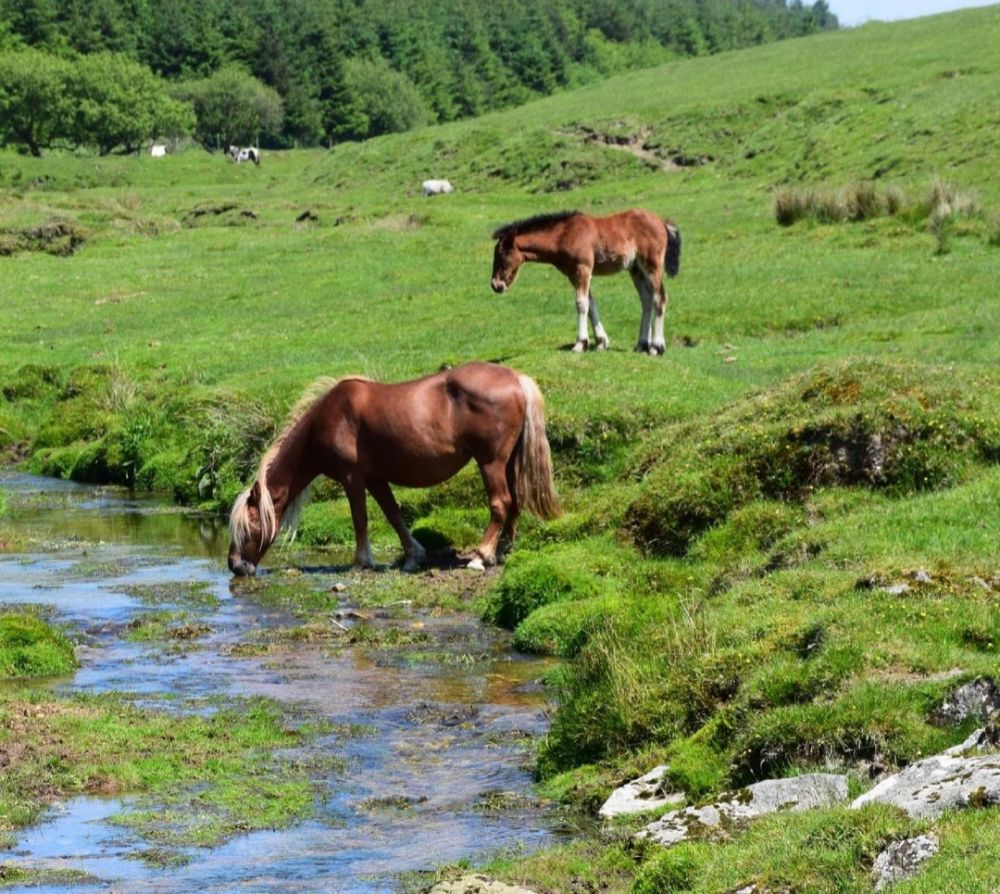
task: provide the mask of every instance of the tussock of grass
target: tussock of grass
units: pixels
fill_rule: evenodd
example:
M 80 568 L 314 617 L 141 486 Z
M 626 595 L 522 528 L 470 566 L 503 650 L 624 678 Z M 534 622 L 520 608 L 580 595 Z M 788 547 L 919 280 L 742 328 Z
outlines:
M 898 185 L 890 185 L 880 188 L 870 182 L 860 182 L 843 189 L 817 189 L 805 187 L 779 187 L 773 193 L 773 209 L 776 222 L 785 228 L 803 220 L 810 220 L 824 224 L 867 221 L 882 217 L 902 217 L 913 223 L 924 222 L 938 238 L 939 248 L 947 228 L 952 227 L 957 220 L 975 217 L 981 211 L 978 197 L 936 177 L 924 195 L 908 194 Z
M 626 513 L 625 530 L 637 545 L 650 554 L 683 555 L 696 537 L 724 520 L 736 509 L 757 499 L 804 500 L 816 487 L 862 486 L 899 495 L 947 487 L 962 481 L 974 465 L 998 461 L 1000 446 L 1000 429 L 988 409 L 995 398 L 996 385 L 984 379 L 959 384 L 947 373 L 894 364 L 848 364 L 800 377 L 752 399 L 734 405 L 710 421 L 678 426 L 646 457 L 641 468 L 648 469 L 644 491 Z
M 54 676 L 69 673 L 77 666 L 72 645 L 65 637 L 36 616 L 20 612 L 2 612 L 0 616 L 0 678 L 12 678 Z

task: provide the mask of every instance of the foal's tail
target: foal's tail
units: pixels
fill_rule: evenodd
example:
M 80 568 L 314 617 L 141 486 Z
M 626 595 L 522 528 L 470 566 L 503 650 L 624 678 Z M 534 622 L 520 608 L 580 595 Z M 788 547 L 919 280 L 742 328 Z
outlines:
M 516 496 L 519 506 L 530 511 L 543 520 L 555 518 L 562 513 L 553 485 L 550 447 L 546 436 L 544 417 L 544 399 L 536 383 L 529 377 L 523 374 L 518 376 L 526 401 L 526 410 L 522 435 L 515 454 L 516 472 Z
M 674 223 L 668 220 L 663 221 L 667 234 L 667 244 L 665 252 L 665 269 L 668 277 L 675 277 L 679 271 L 682 241 L 679 229 Z

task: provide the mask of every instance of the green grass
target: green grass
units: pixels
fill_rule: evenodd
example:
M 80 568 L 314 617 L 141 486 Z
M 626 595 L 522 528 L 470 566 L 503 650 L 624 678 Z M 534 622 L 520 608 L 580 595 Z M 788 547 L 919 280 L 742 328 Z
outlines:
M 118 695 L 59 700 L 37 696 L 23 699 L 6 693 L 0 701 L 0 742 L 12 758 L 0 781 L 0 831 L 5 833 L 36 821 L 52 797 L 67 798 L 81 794 L 143 794 L 155 811 L 129 810 L 119 818 L 148 840 L 176 845 L 217 843 L 247 831 L 285 826 L 312 813 L 315 794 L 305 769 L 274 758 L 274 751 L 294 747 L 308 731 L 292 729 L 276 706 L 264 701 L 252 701 L 207 715 L 188 716 L 137 708 Z M 250 814 L 244 808 L 251 798 L 256 807 Z
M 55 676 L 68 674 L 77 666 L 72 645 L 65 636 L 34 615 L 16 611 L 0 612 L 0 679 Z
M 498 360 L 530 373 L 543 387 L 564 518 L 544 525 L 526 520 L 505 571 L 472 586 L 456 575 L 440 587 L 390 571 L 362 578 L 360 601 L 469 606 L 511 629 L 517 646 L 570 658 L 557 674 L 558 707 L 537 764 L 548 790 L 592 808 L 620 781 L 667 759 L 675 782 L 696 799 L 753 779 L 819 766 L 845 769 L 863 786 L 873 766 L 903 764 L 961 739 L 968 730 L 931 725 L 931 711 L 957 682 L 997 672 L 1000 503 L 1000 323 L 995 101 L 1000 81 L 998 6 L 889 25 L 880 24 L 662 66 L 477 119 L 318 152 L 269 153 L 254 171 L 193 150 L 167 159 L 0 156 L 0 228 L 12 235 L 60 221 L 87 240 L 70 257 L 35 251 L 0 257 L 0 445 L 42 472 L 163 490 L 182 502 L 225 508 L 250 475 L 288 407 L 313 377 L 354 372 L 397 380 L 470 359 Z M 886 813 L 831 811 L 808 817 L 779 817 L 717 848 L 696 844 L 672 857 L 636 852 L 626 837 L 581 839 L 530 858 L 497 860 L 495 870 L 544 893 L 575 889 L 727 891 L 754 879 L 769 890 L 863 890 L 875 845 L 910 826 Z M 571 356 L 574 310 L 571 288 L 555 269 L 530 266 L 503 298 L 488 290 L 494 226 L 517 217 L 574 207 L 598 213 L 638 204 L 674 218 L 685 236 L 681 275 L 671 283 L 664 358 L 632 354 L 640 308 L 626 277 L 595 283 L 613 350 Z M 471 546 L 488 517 L 477 473 L 470 469 L 440 489 L 399 493 L 408 522 L 435 548 Z M 997 846 L 985 812 L 936 822 L 944 847 L 922 876 L 898 890 L 982 891 Z M 348 554 L 353 538 L 346 505 L 329 486 L 303 516 L 302 541 Z M 275 574 L 250 586 L 254 596 L 306 614 L 329 611 L 338 600 Z M 706 157 L 706 163 L 674 172 L 584 138 L 587 131 L 634 136 L 660 157 Z M 832 197 L 829 211 L 780 227 L 774 217 L 780 195 Z M 373 511 L 373 536 L 383 562 L 397 557 L 394 535 Z M 417 195 L 421 179 L 447 175 L 457 193 L 428 201 Z M 269 560 L 279 566 L 295 556 L 277 549 Z

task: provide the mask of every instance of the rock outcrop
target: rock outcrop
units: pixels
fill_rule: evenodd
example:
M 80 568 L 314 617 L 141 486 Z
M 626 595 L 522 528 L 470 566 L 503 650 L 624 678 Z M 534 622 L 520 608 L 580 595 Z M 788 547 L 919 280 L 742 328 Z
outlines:
M 780 811 L 794 811 L 831 805 L 847 799 L 848 793 L 847 776 L 832 774 L 811 774 L 785 779 L 766 780 L 729 794 L 715 803 L 699 807 L 690 807 L 667 814 L 638 833 L 637 838 L 651 840 L 665 846 L 672 846 L 690 838 L 720 833 L 734 826 L 742 825 L 760 816 Z
M 881 891 L 890 885 L 914 876 L 922 863 L 938 852 L 939 847 L 937 839 L 930 835 L 921 835 L 916 837 L 894 842 L 878 855 L 873 863 L 872 876 L 875 892 Z
M 674 792 L 665 787 L 664 776 L 669 767 L 662 765 L 655 768 L 648 773 L 614 790 L 598 812 L 601 817 L 606 818 L 649 811 L 663 806 L 681 804 L 685 798 L 684 793 Z
M 853 801 L 851 807 L 856 809 L 873 802 L 890 804 L 899 807 L 912 818 L 933 819 L 950 809 L 988 806 L 1000 803 L 1000 754 L 989 754 L 981 756 L 956 756 L 942 754 L 913 763 L 900 772 L 884 779 L 868 792 Z
M 429 890 L 428 894 L 534 894 L 534 892 L 521 887 L 508 885 L 499 881 L 491 880 L 481 875 L 467 875 L 458 879 L 439 883 Z

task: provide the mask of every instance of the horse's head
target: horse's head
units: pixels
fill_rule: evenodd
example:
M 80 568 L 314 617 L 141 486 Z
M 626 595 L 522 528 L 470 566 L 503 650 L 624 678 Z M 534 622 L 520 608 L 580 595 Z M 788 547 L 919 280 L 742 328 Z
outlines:
M 510 288 L 515 280 L 519 269 L 524 260 L 522 252 L 517 248 L 515 236 L 511 233 L 500 231 L 493 236 L 498 239 L 495 247 L 491 286 L 494 292 L 502 294 Z
M 255 483 L 252 487 L 240 494 L 233 506 L 230 517 L 231 544 L 229 550 L 228 567 L 235 576 L 253 576 L 261 559 L 266 552 L 274 538 L 273 509 L 271 510 L 272 522 L 267 521 L 267 507 L 262 511 L 260 496 L 261 492 L 259 483 Z

